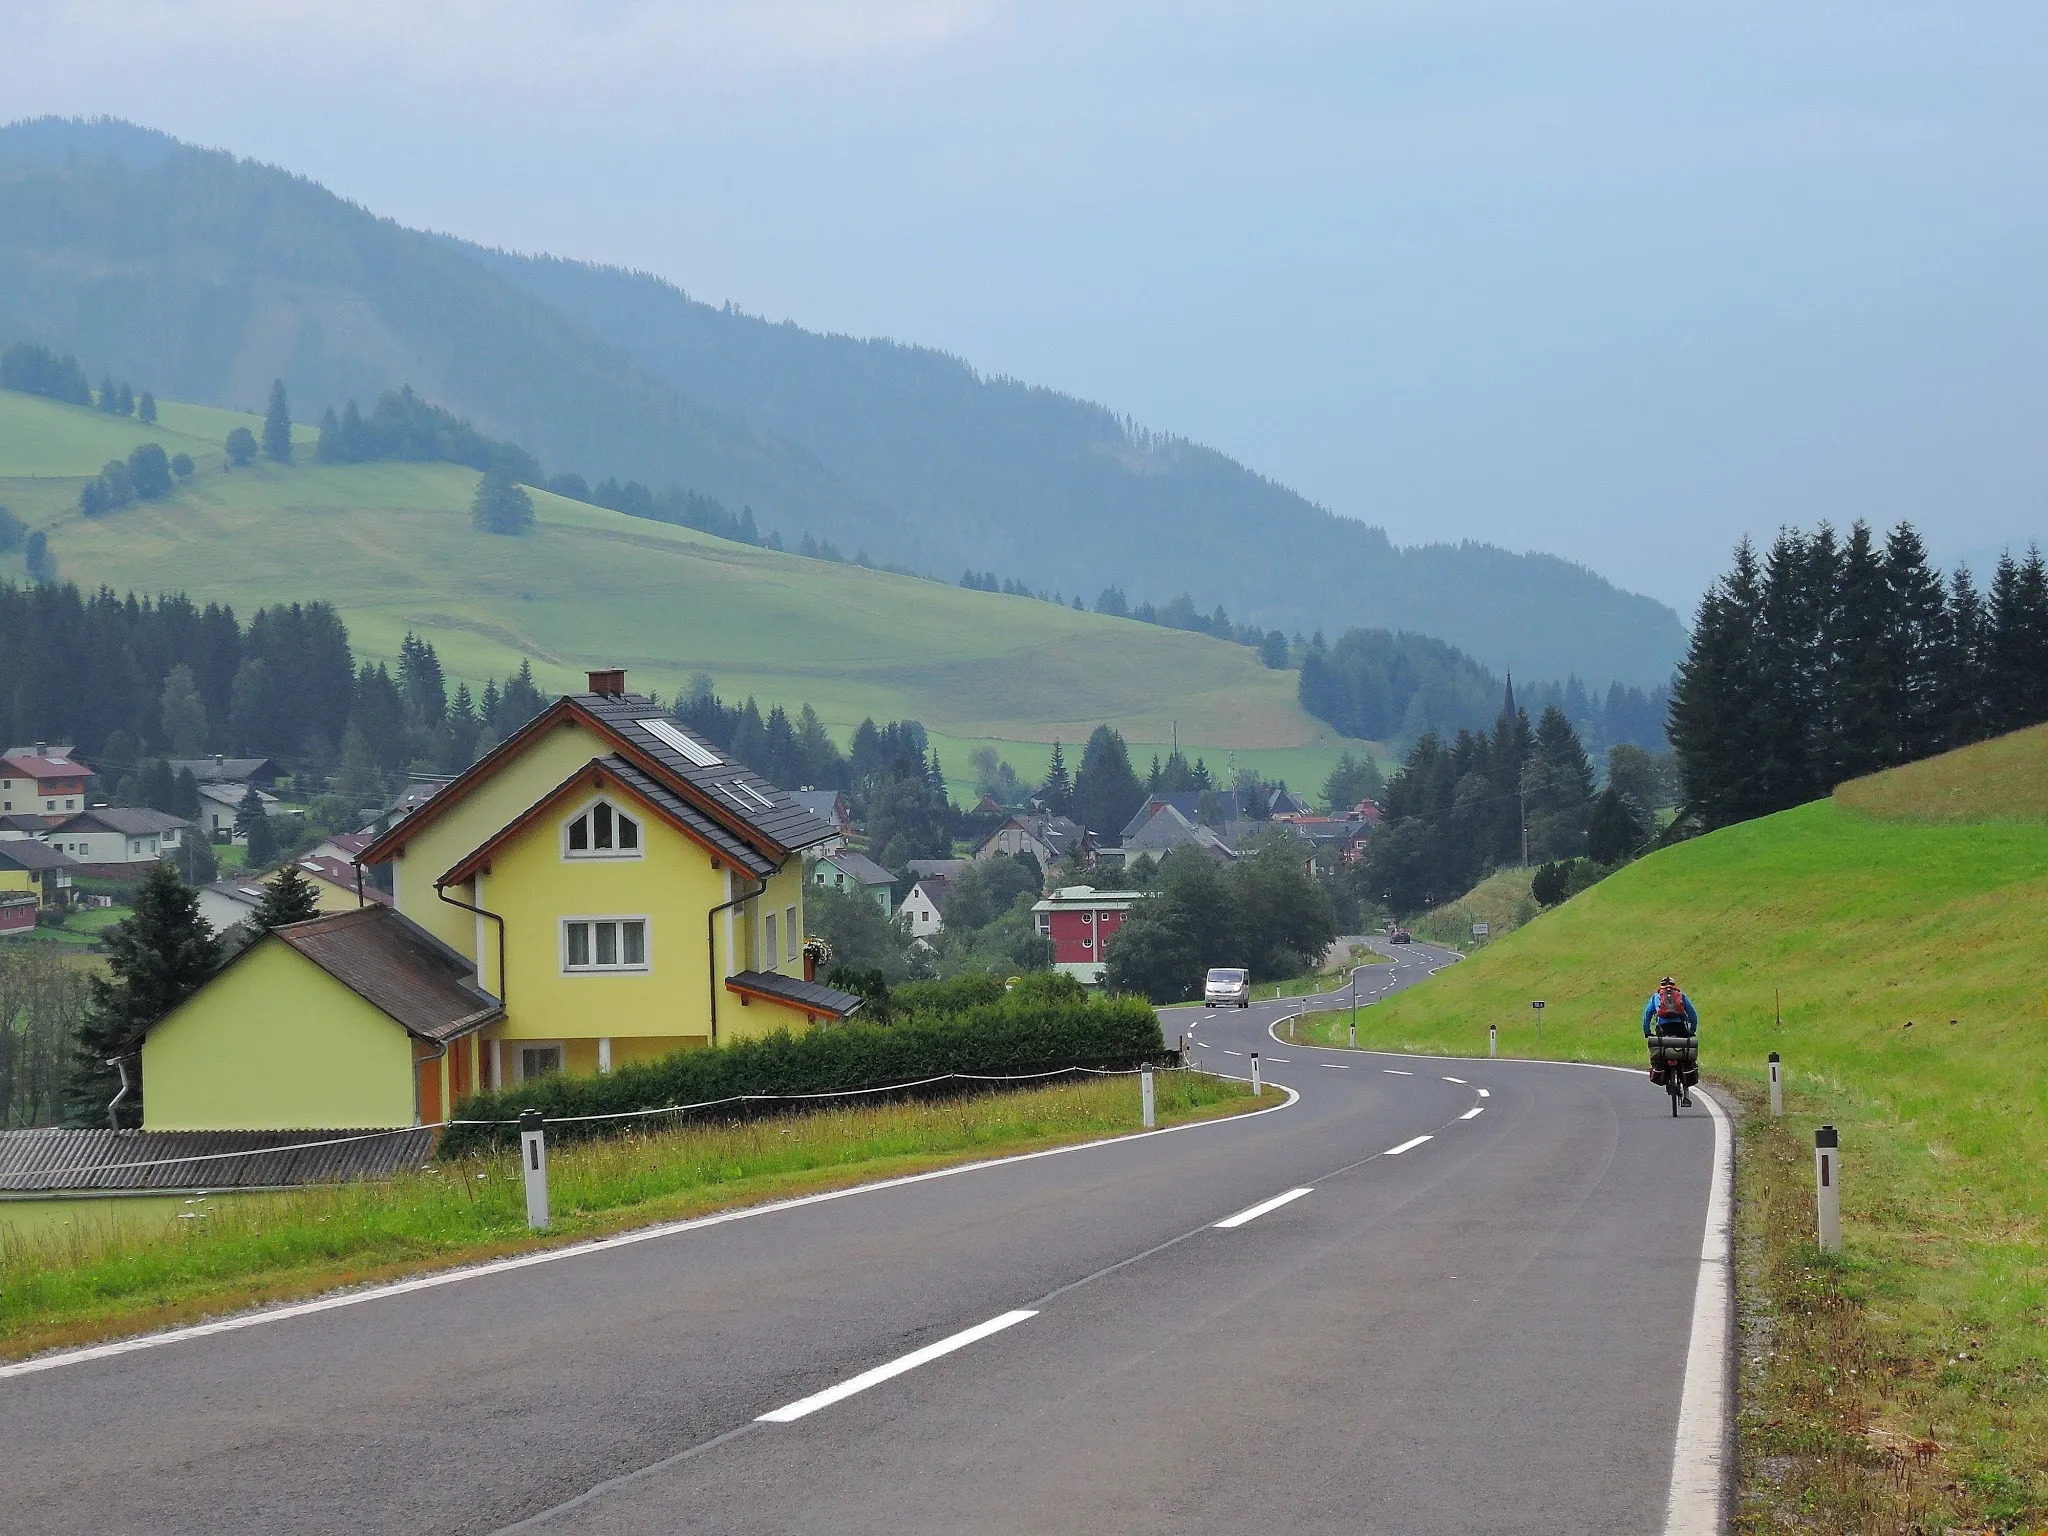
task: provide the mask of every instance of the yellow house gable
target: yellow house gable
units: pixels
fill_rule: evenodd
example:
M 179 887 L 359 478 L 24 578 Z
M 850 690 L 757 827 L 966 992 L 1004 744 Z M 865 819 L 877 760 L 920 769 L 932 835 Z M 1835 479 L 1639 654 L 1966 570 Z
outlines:
M 274 936 L 265 939 L 151 1029 L 143 1045 L 144 1124 L 148 1130 L 354 1128 L 409 1126 L 417 1122 L 413 1039 L 401 1025 Z

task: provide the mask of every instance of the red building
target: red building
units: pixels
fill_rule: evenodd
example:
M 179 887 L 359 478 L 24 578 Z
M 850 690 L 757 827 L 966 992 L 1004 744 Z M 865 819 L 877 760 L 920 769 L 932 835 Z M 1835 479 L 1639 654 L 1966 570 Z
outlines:
M 60 814 L 82 810 L 90 767 L 70 759 L 68 746 L 51 747 L 47 742 L 9 748 L 0 758 L 0 814 Z
M 1135 891 L 1099 891 L 1087 886 L 1064 887 L 1033 905 L 1039 932 L 1054 941 L 1054 968 L 1092 986 L 1102 981 L 1105 949 L 1131 907 L 1143 894 Z

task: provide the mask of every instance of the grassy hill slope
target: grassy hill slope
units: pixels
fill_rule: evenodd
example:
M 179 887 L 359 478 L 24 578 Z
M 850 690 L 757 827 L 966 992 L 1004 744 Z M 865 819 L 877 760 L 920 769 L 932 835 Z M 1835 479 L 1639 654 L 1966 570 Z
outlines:
M 455 677 L 503 676 L 527 656 L 545 686 L 570 687 L 589 666 L 626 665 L 637 684 L 673 694 L 698 670 L 712 673 L 722 693 L 792 706 L 809 699 L 841 733 L 865 716 L 922 718 L 955 774 L 965 772 L 967 743 L 991 740 L 1024 772 L 1041 772 L 1052 739 L 1079 740 L 1099 721 L 1116 722 L 1142 755 L 1173 733 L 1221 764 L 1225 752 L 1307 788 L 1318 785 L 1344 743 L 1297 706 L 1294 672 L 1266 670 L 1249 649 L 1203 636 L 765 550 L 535 492 L 536 529 L 520 539 L 478 534 L 468 520 L 476 472 L 446 463 L 224 467 L 219 441 L 243 416 L 165 404 L 158 426 L 0 391 L 0 503 L 48 535 L 62 578 L 147 593 L 178 589 L 249 612 L 264 603 L 322 597 L 339 607 L 361 654 L 392 659 L 408 628 L 431 637 Z M 201 470 L 174 499 L 87 521 L 75 509 L 81 477 L 144 440 L 191 453 Z M 20 553 L 0 557 L 0 575 L 23 575 Z
M 1201 607 L 1291 632 L 1378 625 L 1442 636 L 1499 673 L 1657 685 L 1685 651 L 1684 628 L 1671 610 L 1563 559 L 1468 543 L 1395 547 L 1383 530 L 1331 513 L 1215 450 L 1136 428 L 1107 407 L 976 371 L 960 358 L 884 340 L 826 336 L 697 301 L 660 279 L 577 263 L 496 253 L 381 219 L 307 179 L 119 122 L 43 119 L 0 127 L 0 341 L 37 340 L 162 394 L 248 408 L 281 376 L 304 418 L 404 383 L 560 469 L 681 485 L 753 511 L 794 545 L 805 532 L 893 564 L 950 578 L 966 566 L 1092 598 L 1108 584 L 1160 604 L 1186 588 Z
M 1770 1050 L 1783 1053 L 1789 1118 L 1780 1128 L 1752 1112 L 1741 1159 L 1752 1307 L 1767 1315 L 1778 1349 L 1747 1361 L 1745 1447 L 1755 1457 L 1785 1457 L 1774 1484 L 1755 1460 L 1745 1469 L 1762 1531 L 1774 1500 L 1806 1498 L 1832 1513 L 1813 1529 L 1913 1529 L 1892 1505 L 1901 1500 L 1958 1523 L 2048 1512 L 2048 1177 L 2048 1017 L 2048 807 L 2048 730 L 2033 730 L 1843 787 L 1835 798 L 1721 831 L 1651 855 L 1360 1021 L 1362 1045 L 1483 1054 L 1487 1025 L 1500 1025 L 1502 1053 L 1640 1064 L 1640 1009 L 1659 974 L 1675 972 L 1701 1009 L 1704 1070 L 1755 1098 Z M 1824 1119 L 1842 1130 L 1846 1255 L 1837 1261 L 1811 1250 L 1811 1129 Z M 1905 1437 L 1940 1448 L 1896 1460 Z M 1546 1000 L 1540 1046 L 1528 1002 Z

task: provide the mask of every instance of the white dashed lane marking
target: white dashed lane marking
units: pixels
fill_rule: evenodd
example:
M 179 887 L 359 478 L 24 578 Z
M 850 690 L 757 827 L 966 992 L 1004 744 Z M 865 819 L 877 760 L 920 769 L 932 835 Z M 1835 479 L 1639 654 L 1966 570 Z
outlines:
M 1312 1192 L 1311 1187 L 1300 1187 L 1278 1195 L 1214 1224 L 1219 1229 L 1232 1229 L 1240 1227 L 1259 1217 L 1294 1201 Z
M 1466 1080 L 1445 1075 L 1443 1079 L 1445 1081 L 1461 1085 L 1466 1085 Z
M 1381 1069 L 1386 1073 L 1390 1075 L 1414 1075 L 1412 1071 L 1407 1071 L 1399 1069 Z
M 1483 1113 L 1485 1106 L 1476 1106 L 1458 1117 L 1462 1120 L 1470 1120 Z
M 759 1416 L 757 1422 L 790 1423 L 830 1405 L 960 1349 L 1035 1316 L 1032 1310 L 1018 1310 L 1007 1313 L 931 1344 L 811 1396 Z
M 1488 1089 L 1482 1087 L 1475 1090 L 1481 1098 L 1485 1098 L 1490 1097 L 1490 1093 Z
M 1414 1138 L 1386 1150 L 1385 1155 L 1391 1156 L 1402 1154 L 1419 1146 L 1434 1138 L 1430 1135 L 1425 1134 Z

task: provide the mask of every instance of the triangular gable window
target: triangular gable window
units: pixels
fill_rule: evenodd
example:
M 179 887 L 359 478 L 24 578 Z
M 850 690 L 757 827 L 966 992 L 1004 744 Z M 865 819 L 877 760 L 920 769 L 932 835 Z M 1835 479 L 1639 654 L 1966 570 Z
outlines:
M 640 858 L 643 853 L 640 821 L 605 800 L 597 800 L 563 825 L 563 855 L 571 859 Z

